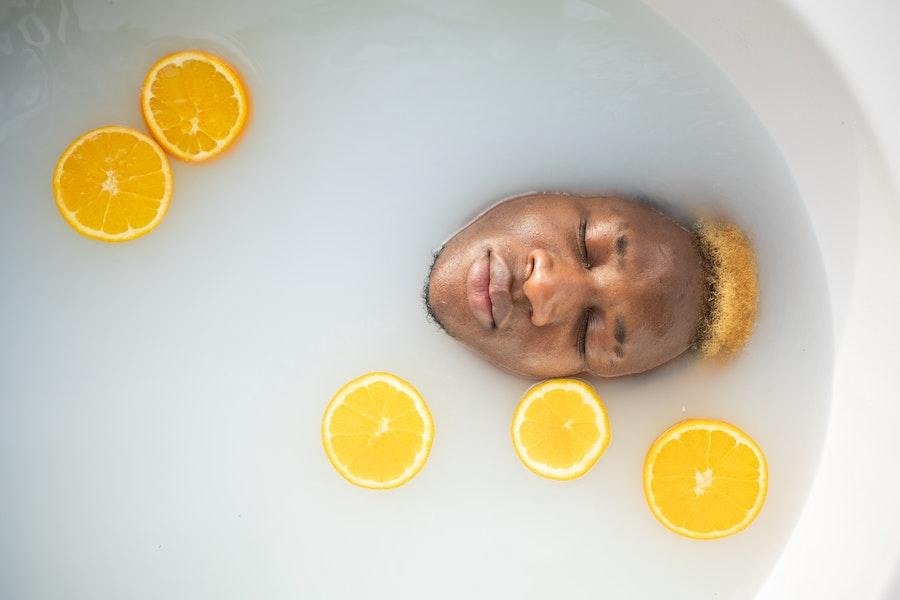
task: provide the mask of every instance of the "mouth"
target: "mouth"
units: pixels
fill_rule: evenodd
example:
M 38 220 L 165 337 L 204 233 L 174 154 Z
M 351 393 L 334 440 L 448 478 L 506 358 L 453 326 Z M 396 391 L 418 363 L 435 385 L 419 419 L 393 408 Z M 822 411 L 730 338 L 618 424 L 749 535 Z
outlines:
M 496 328 L 503 328 L 512 312 L 512 294 L 511 290 L 512 278 L 511 271 L 501 255 L 492 251 L 489 255 L 490 267 L 490 276 L 488 293 L 491 301 L 493 322 Z
M 491 279 L 491 253 L 489 249 L 485 254 L 474 261 L 468 271 L 466 281 L 466 295 L 470 310 L 477 322 L 486 329 L 495 329 L 495 323 L 492 312 L 493 307 L 490 293 Z
M 512 312 L 512 296 L 511 292 L 512 276 L 510 269 L 501 255 L 488 249 L 485 254 L 474 261 L 468 271 L 466 281 L 466 293 L 470 311 L 478 323 L 486 329 L 496 329 L 504 326 Z

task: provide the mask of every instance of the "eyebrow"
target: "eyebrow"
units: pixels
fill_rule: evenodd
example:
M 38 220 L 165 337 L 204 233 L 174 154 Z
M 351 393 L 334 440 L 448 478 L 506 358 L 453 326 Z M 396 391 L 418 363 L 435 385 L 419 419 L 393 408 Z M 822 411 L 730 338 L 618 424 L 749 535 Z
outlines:
M 624 234 L 618 236 L 615 243 L 616 251 L 619 257 L 624 257 L 627 247 L 628 242 Z
M 622 315 L 618 315 L 615 319 L 614 326 L 614 338 L 618 344 L 624 344 L 626 336 L 624 319 Z

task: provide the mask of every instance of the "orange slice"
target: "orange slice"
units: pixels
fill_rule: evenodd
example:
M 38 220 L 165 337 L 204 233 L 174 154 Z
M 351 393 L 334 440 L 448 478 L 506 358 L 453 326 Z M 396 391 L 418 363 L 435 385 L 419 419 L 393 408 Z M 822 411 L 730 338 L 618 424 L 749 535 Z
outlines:
M 610 434 L 608 416 L 602 401 L 590 385 L 578 379 L 553 379 L 535 386 L 528 391 L 520 402 L 514 414 L 511 428 L 514 448 L 519 458 L 527 468 L 544 477 L 561 480 L 574 479 L 584 474 L 593 466 L 609 444 Z
M 327 406 L 322 422 L 322 440 L 326 455 L 336 470 L 350 482 L 366 488 L 383 489 L 398 487 L 413 478 L 423 468 L 431 449 L 434 433 L 432 417 L 422 396 L 409 383 L 390 373 L 376 372 L 361 376 L 342 386 Z
M 232 144 L 242 130 L 249 112 L 249 97 L 238 73 L 221 58 L 198 50 L 186 50 L 165 56 L 153 65 L 146 77 L 141 96 L 142 113 L 152 134 L 169 153 L 185 161 L 197 162 L 206 160 L 220 153 Z
M 767 465 L 760 447 L 741 430 L 725 422 L 710 420 L 689 420 L 674 426 L 662 434 L 649 449 L 644 468 L 644 488 L 646 498 L 652 512 L 661 523 L 672 531 L 691 538 L 704 539 L 720 538 L 739 532 L 748 526 L 760 512 L 767 493 Z
M 146 135 L 127 127 L 109 126 L 89 131 L 72 142 L 59 158 L 53 174 L 53 192 L 58 209 L 66 221 L 79 233 L 92 238 L 109 242 L 120 242 L 134 239 L 154 229 L 166 214 L 171 200 L 173 179 L 168 159 L 157 143 Z

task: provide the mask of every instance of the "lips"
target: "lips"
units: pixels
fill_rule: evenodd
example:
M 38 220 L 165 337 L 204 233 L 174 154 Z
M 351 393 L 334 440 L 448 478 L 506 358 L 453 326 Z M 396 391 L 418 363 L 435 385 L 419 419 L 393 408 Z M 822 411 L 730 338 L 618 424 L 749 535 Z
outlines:
M 492 312 L 492 303 L 490 295 L 491 273 L 491 254 L 489 250 L 488 252 L 474 261 L 468 270 L 466 281 L 466 295 L 470 310 L 478 323 L 486 329 L 493 329 L 495 324 Z
M 512 295 L 511 291 L 512 275 L 508 266 L 499 253 L 493 252 L 489 253 L 490 265 L 489 296 L 491 301 L 493 322 L 496 328 L 502 328 L 505 324 L 512 311 Z
M 486 254 L 476 259 L 469 268 L 466 280 L 466 294 L 471 313 L 479 324 L 486 329 L 502 328 L 512 311 L 511 283 L 512 275 L 506 263 L 498 253 L 489 250 Z

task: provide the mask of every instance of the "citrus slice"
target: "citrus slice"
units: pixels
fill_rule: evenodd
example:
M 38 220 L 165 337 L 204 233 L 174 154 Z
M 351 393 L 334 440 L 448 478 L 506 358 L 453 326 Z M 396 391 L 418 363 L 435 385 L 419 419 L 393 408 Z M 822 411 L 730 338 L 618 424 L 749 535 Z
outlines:
M 58 209 L 66 221 L 79 233 L 92 238 L 109 242 L 120 242 L 130 240 L 145 234 L 155 228 L 166 214 L 171 200 L 173 179 L 168 159 L 158 144 L 146 135 L 127 127 L 109 126 L 89 131 L 72 142 L 59 158 L 53 174 L 53 192 Z
M 423 468 L 431 449 L 434 433 L 432 417 L 422 396 L 409 383 L 390 373 L 376 372 L 360 376 L 344 385 L 334 396 L 325 410 L 322 426 L 322 439 L 325 452 L 335 469 L 350 482 L 363 487 L 378 489 L 394 488 L 412 479 Z
M 580 380 L 572 379 L 552 379 L 531 388 L 521 400 L 514 414 L 511 428 L 514 448 L 518 456 L 525 466 L 537 474 L 551 479 L 568 480 L 579 477 L 584 474 L 593 466 L 609 444 L 610 436 L 608 416 L 602 401 L 590 385 Z
M 238 73 L 221 58 L 198 50 L 185 50 L 165 56 L 153 65 L 145 79 L 141 96 L 142 113 L 152 134 L 169 153 L 185 161 L 198 162 L 214 157 L 232 144 L 242 130 L 249 112 L 249 97 Z
M 741 531 L 751 523 L 761 510 L 767 492 L 767 465 L 760 447 L 741 430 L 725 422 L 710 420 L 688 420 L 674 426 L 662 434 L 649 449 L 644 468 L 644 491 L 651 511 L 664 526 L 681 535 L 699 539 L 721 538 Z

